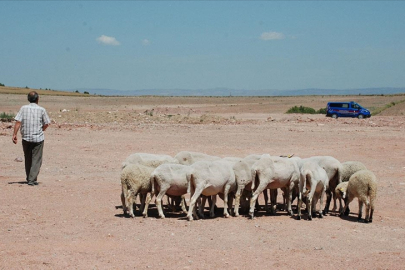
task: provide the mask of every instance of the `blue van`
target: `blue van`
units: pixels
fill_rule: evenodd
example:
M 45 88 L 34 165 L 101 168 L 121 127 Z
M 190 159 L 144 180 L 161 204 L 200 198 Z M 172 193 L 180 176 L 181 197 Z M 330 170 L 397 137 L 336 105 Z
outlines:
M 352 101 L 348 102 L 328 102 L 326 110 L 327 110 L 326 115 L 327 116 L 334 118 L 343 117 L 356 117 L 360 119 L 367 118 L 371 117 L 371 113 L 368 109 L 364 108 L 357 103 Z

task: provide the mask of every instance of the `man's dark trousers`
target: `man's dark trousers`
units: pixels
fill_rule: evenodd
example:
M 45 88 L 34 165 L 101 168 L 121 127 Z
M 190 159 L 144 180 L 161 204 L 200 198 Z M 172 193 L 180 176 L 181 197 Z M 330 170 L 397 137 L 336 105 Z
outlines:
M 28 142 L 24 140 L 22 140 L 23 149 L 24 153 L 25 160 L 26 180 L 27 180 L 29 184 L 36 184 L 37 182 L 37 177 L 39 173 L 41 165 L 42 165 L 42 160 L 44 141 L 38 143 L 32 142 Z

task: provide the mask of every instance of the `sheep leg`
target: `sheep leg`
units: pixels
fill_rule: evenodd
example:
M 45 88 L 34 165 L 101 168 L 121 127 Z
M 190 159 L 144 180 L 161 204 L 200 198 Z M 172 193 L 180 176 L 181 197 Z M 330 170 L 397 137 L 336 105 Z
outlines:
M 127 214 L 128 209 L 127 209 L 125 200 L 124 191 L 122 191 L 121 196 L 122 208 L 125 216 L 126 212 Z
M 325 207 L 323 213 L 325 215 L 329 213 L 329 210 L 332 197 L 332 193 L 330 189 L 330 188 L 326 190 L 326 200 Z
M 340 197 L 339 199 L 339 205 L 340 203 L 339 209 L 339 213 L 342 213 L 343 207 L 343 203 Z
M 345 201 L 344 199 L 345 205 L 341 213 L 340 214 L 341 218 L 343 215 L 348 216 L 349 214 L 349 212 L 347 210 L 349 206 L 350 202 L 355 198 L 353 198 L 348 194 L 345 199 Z
M 212 204 L 212 197 L 210 196 L 207 197 L 209 206 L 210 208 Z M 215 203 L 214 206 L 215 212 L 217 209 L 217 207 Z
M 151 200 L 151 196 L 152 197 L 150 192 L 149 191 L 146 195 L 145 204 L 144 208 L 143 215 L 144 218 L 148 217 L 148 210 L 149 204 Z
M 228 201 L 229 197 L 228 199 L 229 191 L 231 186 L 228 184 L 226 184 L 224 188 L 224 217 L 229 218 L 230 214 L 229 216 L 228 207 Z
M 176 211 L 174 210 L 175 208 L 174 203 L 175 203 L 173 198 L 170 198 L 167 194 L 166 199 L 167 197 L 167 209 L 172 212 Z
M 267 185 L 267 183 L 264 183 L 263 185 L 262 181 L 254 192 L 250 201 L 250 207 L 249 214 L 252 220 L 254 217 L 254 211 L 255 205 L 257 201 L 259 194 L 260 194 L 266 189 Z
M 183 194 L 181 197 L 181 203 L 180 205 L 183 213 L 187 214 L 187 206 L 186 202 L 185 197 Z
M 361 217 L 362 217 L 363 204 L 363 200 L 362 202 L 361 198 L 358 199 L 359 208 L 358 219 L 357 218 L 358 222 L 361 222 L 362 221 Z
M 206 196 L 202 195 L 201 194 L 199 202 L 200 201 L 198 209 L 198 213 L 200 218 L 204 218 L 204 210 L 207 198 Z M 211 202 L 210 207 L 212 204 Z
M 370 209 L 371 207 L 369 221 L 371 224 L 373 217 L 374 207 L 374 203 L 376 195 L 376 191 L 372 192 L 370 194 Z
M 311 211 L 312 209 L 311 214 L 312 218 L 315 218 L 316 216 L 316 211 L 317 207 L 316 209 L 317 203 L 317 194 L 318 196 L 317 192 L 315 192 L 313 198 L 312 196 Z
M 130 189 L 126 191 L 128 192 L 124 193 L 127 207 L 128 207 L 128 214 L 133 218 L 135 217 L 134 210 L 134 206 L 137 194 L 139 189 L 135 188 L 136 189 Z
M 371 205 L 370 209 L 371 208 L 370 212 L 369 223 L 372 223 L 373 214 L 374 210 Z
M 312 220 L 312 197 L 307 197 L 307 202 L 308 216 L 308 220 Z
M 246 185 L 238 185 L 235 197 L 235 204 L 234 209 L 235 217 L 238 217 L 239 215 L 239 209 L 241 197 L 242 192 L 245 186 Z
M 191 204 L 191 199 L 195 192 L 195 187 L 193 183 L 194 182 L 194 178 L 192 175 L 189 181 L 188 179 L 189 183 L 187 191 L 187 193 L 190 193 L 190 202 Z M 196 209 L 201 205 L 201 196 L 198 196 L 196 202 L 194 209 L 191 210 L 192 216 L 194 218 L 197 220 L 199 219 Z M 190 212 L 190 207 L 189 210 Z M 188 216 L 188 213 L 187 214 Z
M 287 195 L 288 197 L 287 187 L 283 188 L 281 188 L 282 192 L 283 192 L 282 194 L 283 198 L 282 209 L 283 210 L 287 211 Z
M 369 223 L 370 211 L 370 204 L 368 200 L 365 202 L 366 207 L 366 211 L 365 220 L 366 223 Z
M 317 213 L 317 206 L 319 198 L 319 192 L 315 192 L 314 196 L 312 200 L 312 217 L 315 218 Z
M 145 204 L 146 198 L 146 194 L 139 194 L 140 200 L 140 212 L 143 212 Z
M 214 195 L 212 196 L 211 197 L 212 202 L 211 200 L 210 210 L 210 218 L 215 218 L 215 209 L 217 197 L 218 196 Z M 224 208 L 226 208 L 225 206 Z
M 312 203 L 315 192 L 315 186 L 314 188 L 315 184 L 313 183 L 311 183 L 311 188 L 310 192 L 307 197 L 307 201 L 308 215 L 308 220 L 312 220 L 312 205 L 313 207 Z
M 201 205 L 201 197 L 200 195 L 197 199 L 196 205 L 193 210 L 193 216 L 197 221 L 200 218 L 197 212 L 198 208 L 199 209 Z M 191 198 L 190 199 L 191 201 Z
M 277 202 L 278 189 L 270 189 L 270 197 L 271 207 L 270 211 L 272 215 L 275 215 L 276 214 Z
M 165 218 L 165 216 L 162 207 L 162 200 L 167 191 L 169 187 L 161 185 L 160 191 L 158 195 L 157 195 L 155 200 L 158 211 L 159 217 L 163 219 Z
M 234 194 L 228 194 L 228 210 L 230 213 L 230 215 L 234 215 L 233 209 L 232 205 L 233 207 Z
M 135 202 L 134 198 L 135 196 L 131 191 L 127 193 L 126 198 L 126 205 L 128 205 L 128 214 L 133 218 L 135 218 L 134 209 L 134 200 Z
M 294 187 L 294 183 L 292 181 L 289 186 L 285 188 L 284 196 L 284 206 L 286 207 L 287 213 L 290 216 L 292 216 L 292 205 L 291 207 L 292 199 L 292 195 Z
M 258 199 L 255 204 L 255 209 L 258 211 L 262 210 L 261 209 L 258 201 Z M 252 198 L 253 194 L 253 192 L 251 195 Z
M 268 193 L 266 188 L 263 192 L 265 203 L 265 210 L 267 214 L 269 212 L 268 203 Z
M 334 192 L 330 192 L 332 193 L 332 197 L 333 199 L 334 205 L 332 209 L 333 212 L 336 212 L 337 208 L 337 198 Z M 339 201 L 341 200 L 339 197 Z
M 193 220 L 193 214 L 195 214 L 195 207 L 197 200 L 200 196 L 203 190 L 203 188 L 198 186 L 197 187 L 194 191 L 192 187 L 191 193 L 192 195 L 190 202 L 190 204 L 187 216 L 188 220 L 191 221 Z
M 301 215 L 302 199 L 302 195 L 300 192 L 298 196 L 297 215 L 297 219 L 300 220 L 301 220 Z
M 320 218 L 323 218 L 322 208 L 323 206 L 323 200 L 325 193 L 325 189 L 323 189 L 320 194 L 320 199 L 319 197 L 320 202 L 319 215 Z

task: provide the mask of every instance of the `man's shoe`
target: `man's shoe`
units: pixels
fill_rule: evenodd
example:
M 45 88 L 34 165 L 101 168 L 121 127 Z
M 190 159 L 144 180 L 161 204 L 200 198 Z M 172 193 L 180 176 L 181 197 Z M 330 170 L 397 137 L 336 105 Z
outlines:
M 30 186 L 34 186 L 36 184 L 32 182 L 28 182 L 29 187 Z
M 34 182 L 34 185 L 38 185 L 39 183 L 38 182 Z

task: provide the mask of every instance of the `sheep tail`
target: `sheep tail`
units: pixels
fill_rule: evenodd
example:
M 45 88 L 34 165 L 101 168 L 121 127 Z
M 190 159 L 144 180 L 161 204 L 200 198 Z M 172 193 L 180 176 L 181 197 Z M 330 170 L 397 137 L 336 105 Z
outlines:
M 251 190 L 253 191 L 255 188 L 255 184 L 257 176 L 258 178 L 257 172 L 258 171 L 254 169 L 250 170 L 252 171 L 252 179 Z
M 311 179 L 312 181 L 312 175 L 310 170 L 305 170 L 304 173 L 304 178 L 305 180 L 303 184 L 303 192 L 305 196 L 311 191 L 309 190 L 307 190 L 307 186 L 310 186 L 311 190 L 312 188 L 312 184 Z
M 341 167 L 337 169 L 337 184 L 336 186 L 340 184 L 342 181 L 342 169 Z
M 155 193 L 155 177 L 156 177 L 153 173 L 150 178 L 151 188 L 151 194 L 154 195 Z
M 192 173 L 187 173 L 186 177 L 187 179 L 187 193 L 190 194 L 191 194 L 191 184 L 192 184 L 191 182 L 193 177 Z

